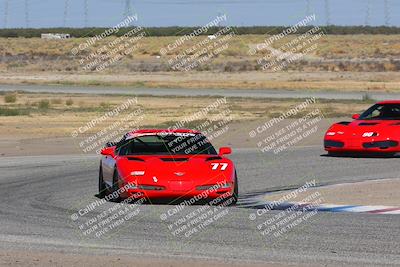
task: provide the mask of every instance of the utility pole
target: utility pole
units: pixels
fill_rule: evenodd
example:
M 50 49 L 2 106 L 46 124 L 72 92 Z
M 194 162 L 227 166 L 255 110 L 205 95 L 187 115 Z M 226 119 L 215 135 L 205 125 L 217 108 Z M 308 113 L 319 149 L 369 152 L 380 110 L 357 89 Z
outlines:
M 132 0 L 125 0 L 125 7 L 123 15 L 125 19 L 126 18 L 129 16 L 132 16 L 131 1 Z
M 5 0 L 4 11 L 4 28 L 7 28 L 8 26 L 8 20 L 9 4 L 9 0 Z
M 365 26 L 369 26 L 370 25 L 371 13 L 371 0 L 367 0 L 366 3 L 367 6 L 366 7 L 365 25 Z
M 385 26 L 390 26 L 390 17 L 389 4 L 389 0 L 384 0 L 384 10 L 385 22 Z
M 309 16 L 311 12 L 311 5 L 310 0 L 306 0 L 306 16 Z
M 326 24 L 327 26 L 331 25 L 331 14 L 329 0 L 325 0 L 325 8 Z
M 26 28 L 29 28 L 30 24 L 29 17 L 29 0 L 25 0 L 25 22 Z
M 63 23 L 63 27 L 66 27 L 68 14 L 69 10 L 69 0 L 65 0 L 64 11 Z
M 89 10 L 88 4 L 88 0 L 84 0 L 84 26 L 87 27 L 88 27 L 88 12 L 89 14 L 88 8 Z

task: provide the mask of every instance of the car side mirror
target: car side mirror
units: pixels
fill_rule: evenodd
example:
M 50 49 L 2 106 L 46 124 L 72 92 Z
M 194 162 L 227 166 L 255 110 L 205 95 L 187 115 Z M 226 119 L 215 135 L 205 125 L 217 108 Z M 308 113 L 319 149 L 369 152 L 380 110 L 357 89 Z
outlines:
M 230 154 L 232 153 L 232 149 L 229 147 L 221 147 L 219 150 L 219 154 L 220 156 Z
M 106 147 L 102 149 L 100 153 L 102 153 L 100 154 L 106 156 L 110 156 L 114 157 L 114 147 Z
M 360 115 L 361 114 L 353 114 L 352 117 L 352 119 L 356 120 L 359 119 Z
M 107 142 L 105 145 L 105 147 L 109 147 L 116 146 L 116 142 Z

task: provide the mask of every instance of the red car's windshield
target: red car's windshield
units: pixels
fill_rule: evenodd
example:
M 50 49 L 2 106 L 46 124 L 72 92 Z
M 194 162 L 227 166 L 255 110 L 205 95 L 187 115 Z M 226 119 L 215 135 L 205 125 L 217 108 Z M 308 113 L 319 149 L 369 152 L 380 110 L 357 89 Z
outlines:
M 363 113 L 361 115 L 359 118 L 361 120 L 400 120 L 400 104 L 375 104 L 375 105 L 371 107 Z
M 183 155 L 206 154 L 210 154 L 214 155 L 218 153 L 204 135 L 200 134 L 168 134 L 164 135 L 158 134 L 148 135 L 137 137 L 127 140 L 118 146 L 117 149 L 119 155 L 150 155 L 154 154 L 169 155 Z

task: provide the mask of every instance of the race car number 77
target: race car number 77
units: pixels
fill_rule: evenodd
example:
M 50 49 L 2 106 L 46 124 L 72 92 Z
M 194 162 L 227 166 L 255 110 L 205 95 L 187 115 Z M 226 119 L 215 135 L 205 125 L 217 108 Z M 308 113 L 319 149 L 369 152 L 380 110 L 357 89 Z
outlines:
M 220 165 L 222 167 L 219 169 L 224 170 L 227 168 L 228 164 L 229 163 L 211 163 L 212 167 L 212 170 L 217 170 Z

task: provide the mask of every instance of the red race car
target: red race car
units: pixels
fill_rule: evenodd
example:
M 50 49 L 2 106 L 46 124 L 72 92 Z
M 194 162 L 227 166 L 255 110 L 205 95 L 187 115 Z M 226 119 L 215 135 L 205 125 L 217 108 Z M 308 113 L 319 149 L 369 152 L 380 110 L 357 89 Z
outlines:
M 368 109 L 360 115 L 355 113 L 351 118 L 355 119 L 351 122 L 341 122 L 333 124 L 327 131 L 324 138 L 324 146 L 326 151 L 330 154 L 338 154 L 343 152 L 364 153 L 374 153 L 392 155 L 400 151 L 400 100 L 386 101 L 379 102 Z
M 111 143 L 101 151 L 102 157 L 99 172 L 99 195 L 103 198 L 115 193 L 122 198 L 130 198 L 136 195 L 141 195 L 147 199 L 181 199 L 210 200 L 218 198 L 230 200 L 230 204 L 236 203 L 238 194 L 238 183 L 234 163 L 223 155 L 231 154 L 231 148 L 227 147 L 220 148 L 218 153 L 205 136 L 199 132 L 192 130 L 180 129 L 178 130 L 139 130 L 127 133 L 122 140 L 115 144 Z

